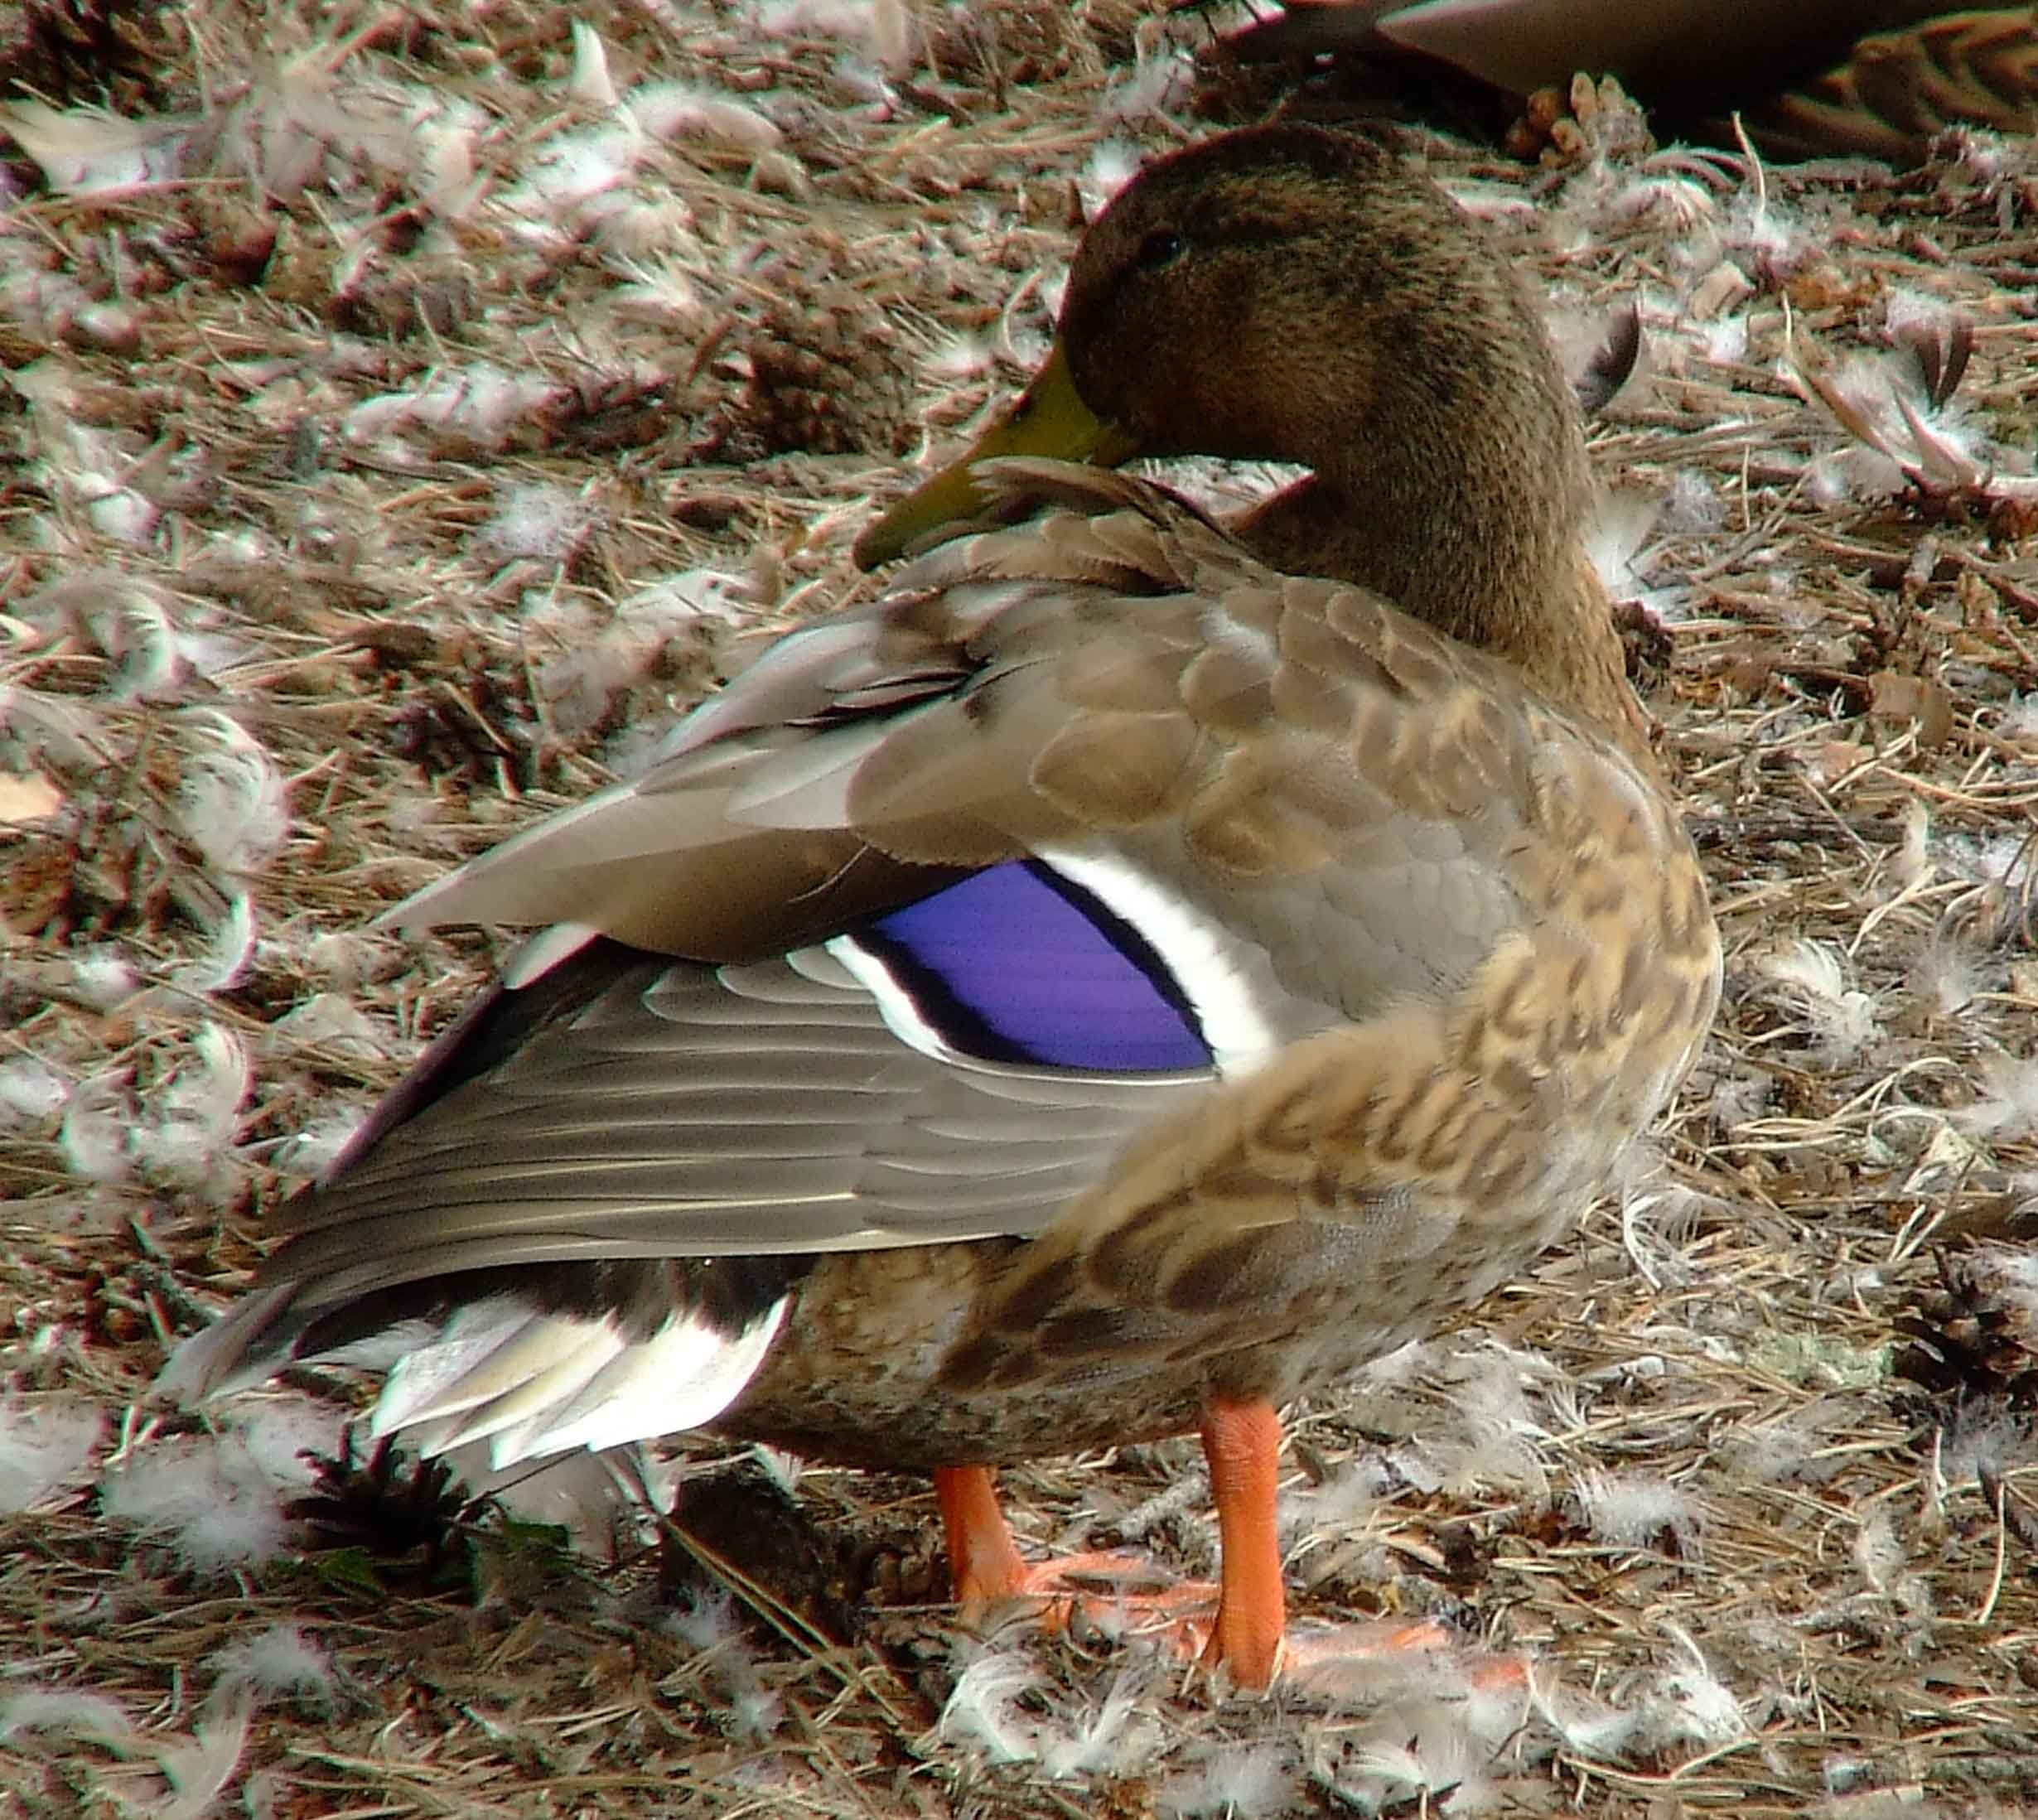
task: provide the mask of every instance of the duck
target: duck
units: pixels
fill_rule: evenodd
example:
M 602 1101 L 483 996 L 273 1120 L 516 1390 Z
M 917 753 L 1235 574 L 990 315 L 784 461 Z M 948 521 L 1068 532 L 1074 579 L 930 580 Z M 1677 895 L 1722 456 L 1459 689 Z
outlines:
M 1804 0 L 1788 7 L 1754 7 L 1733 0 L 1661 0 L 1648 7 L 1611 0 L 1288 0 L 1281 13 L 1231 36 L 1227 48 L 1246 60 L 1348 56 L 1378 70 L 1404 97 L 1437 77 L 1504 97 L 1514 118 L 1532 97 L 1566 89 L 1574 72 L 1614 75 L 1641 101 L 1663 132 L 1734 145 L 1736 123 L 1768 155 L 1786 160 L 1851 155 L 1915 166 L 1946 129 L 1963 124 L 2024 135 L 2038 129 L 2038 6 L 1948 7 L 1940 0 Z M 1516 132 L 1509 142 L 1533 147 L 1536 136 Z
M 1292 1659 L 1275 1513 L 1284 1406 L 1457 1319 L 1572 1228 L 1688 1069 L 1718 999 L 1721 949 L 1693 849 L 1656 765 L 1585 541 L 1593 482 L 1575 400 L 1514 273 L 1438 186 L 1364 139 L 1277 123 L 1215 136 L 1147 163 L 1081 237 L 1042 372 L 975 447 L 869 527 L 857 556 L 887 572 L 875 599 L 799 625 L 680 722 L 648 770 L 535 823 L 384 914 L 400 929 L 472 924 L 536 931 L 373 1112 L 323 1177 L 280 1208 L 278 1242 L 242 1300 L 173 1354 L 162 1386 L 187 1400 L 235 1390 L 307 1360 L 384 1372 L 371 1422 L 433 1452 L 487 1439 L 497 1465 L 698 1431 L 843 1465 L 931 1475 L 956 1596 L 966 1611 L 1081 1583 L 1021 1552 L 998 1502 L 999 1467 L 1147 1439 L 1198 1435 L 1209 1466 L 1222 1557 L 1214 1612 L 1169 1634 L 1237 1687 L 1267 1687 Z M 1298 462 L 1310 471 L 1229 526 L 1124 461 L 1188 453 Z

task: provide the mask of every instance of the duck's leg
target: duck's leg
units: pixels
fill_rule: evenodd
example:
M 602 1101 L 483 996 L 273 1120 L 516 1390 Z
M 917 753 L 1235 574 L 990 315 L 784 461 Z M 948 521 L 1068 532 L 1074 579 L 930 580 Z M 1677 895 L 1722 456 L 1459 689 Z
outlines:
M 997 1601 L 1024 1596 L 1050 1600 L 1044 1621 L 1050 1629 L 1065 1622 L 1077 1603 L 1098 1615 L 1132 1619 L 1142 1634 L 1156 1635 L 1179 1653 L 1224 1668 L 1235 1686 L 1254 1690 L 1270 1686 L 1277 1670 L 1335 1687 L 1340 1673 L 1384 1657 L 1444 1649 L 1451 1641 L 1442 1627 L 1431 1621 L 1346 1624 L 1287 1636 L 1276 1503 L 1281 1429 L 1277 1414 L 1266 1401 L 1212 1398 L 1200 1426 L 1219 1523 L 1221 1582 L 1180 1581 L 1156 1592 L 1124 1590 L 1148 1565 L 1137 1553 L 1084 1553 L 1032 1563 L 1022 1557 L 1001 1511 L 991 1470 L 984 1466 L 941 1467 L 934 1475 L 956 1596 L 966 1615 L 977 1616 Z M 1495 1666 L 1502 1682 L 1519 1682 L 1519 1666 L 1505 1661 Z M 1473 1678 L 1494 1679 L 1495 1669 L 1480 1669 Z
M 1260 1688 L 1271 1684 L 1282 1651 L 1286 1610 L 1276 1512 L 1282 1431 L 1277 1414 L 1268 1402 L 1213 1396 L 1205 1405 L 1200 1427 L 1220 1530 L 1221 1573 L 1215 1620 L 1181 1616 L 1183 1605 L 1206 1605 L 1211 1589 L 1205 1583 L 1184 1583 L 1157 1595 L 1124 1594 L 1094 1601 L 1161 1619 L 1175 1646 L 1213 1666 L 1221 1663 L 1241 1687 Z M 1021 1555 L 998 1504 L 992 1471 L 980 1465 L 939 1468 L 934 1475 L 956 1598 L 968 1615 L 1000 1600 L 1030 1594 L 1067 1601 L 1085 1596 L 1080 1577 L 1137 1567 L 1137 1556 L 1089 1555 L 1030 1564 Z M 1048 1622 L 1067 1616 L 1065 1605 L 1050 1609 Z
M 1334 1692 L 1343 1675 L 1384 1658 L 1448 1649 L 1452 1640 L 1445 1628 L 1432 1620 L 1340 1624 L 1287 1636 L 1277 1499 L 1282 1431 L 1277 1413 L 1268 1402 L 1213 1396 L 1205 1405 L 1200 1430 L 1219 1523 L 1221 1557 L 1219 1599 L 1215 1620 L 1200 1654 L 1205 1663 L 1224 1665 L 1236 1686 L 1250 1690 L 1270 1687 L 1277 1670 L 1298 1684 Z M 1519 1660 L 1502 1658 L 1466 1665 L 1467 1680 L 1492 1691 L 1523 1686 L 1526 1673 Z
M 966 1612 L 975 1612 L 992 1603 L 1029 1591 L 1030 1570 L 1018 1550 L 1000 1507 L 991 1470 L 981 1465 L 939 1467 L 934 1473 L 935 1490 L 942 1515 L 954 1595 Z
M 1205 1406 L 1200 1431 L 1219 1523 L 1221 1560 L 1219 1600 L 1215 1621 L 1202 1655 L 1205 1663 L 1223 1664 L 1239 1687 L 1257 1688 L 1270 1685 L 1281 1652 L 1285 1621 L 1285 1598 L 1277 1522 L 1277 1492 L 1281 1428 L 1278 1415 L 1268 1402 L 1213 1396 Z
M 1219 1520 L 1221 1563 L 1217 1612 L 1205 1638 L 1202 1623 L 1181 1622 L 1176 1631 L 1178 1645 L 1190 1649 L 1200 1639 L 1202 1660 L 1224 1666 L 1237 1685 L 1258 1689 L 1271 1683 L 1280 1653 L 1286 1615 L 1276 1511 L 1281 1425 L 1270 1402 L 1214 1396 L 1205 1406 L 1200 1428 Z M 999 1507 L 992 1472 L 983 1465 L 939 1468 L 934 1475 L 956 1597 L 966 1612 L 974 1612 L 998 1600 L 1028 1594 L 1069 1596 L 1079 1591 L 1070 1579 L 1084 1571 L 1134 1565 L 1136 1557 L 1092 1556 L 1031 1564 L 1021 1557 Z M 1156 1600 L 1132 1596 L 1123 1603 L 1173 1613 L 1181 1604 L 1207 1597 L 1209 1588 L 1201 1584 L 1175 1587 Z
M 991 1470 L 982 1465 L 937 1468 L 934 1476 L 955 1596 L 966 1615 L 976 1616 L 996 1601 L 1019 1596 L 1043 1596 L 1065 1602 L 1075 1597 L 1096 1596 L 1143 1605 L 1147 1595 L 1101 1590 L 1150 1583 L 1164 1577 L 1154 1566 L 1131 1551 L 1078 1552 L 1031 1563 L 1021 1556 L 1001 1510 Z

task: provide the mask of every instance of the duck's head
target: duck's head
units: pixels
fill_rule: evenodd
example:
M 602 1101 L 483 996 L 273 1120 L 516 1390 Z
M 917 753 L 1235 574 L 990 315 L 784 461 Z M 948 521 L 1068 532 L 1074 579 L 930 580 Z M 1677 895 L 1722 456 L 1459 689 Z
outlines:
M 1070 273 L 1058 332 L 1076 393 L 1146 454 L 1284 459 L 1345 475 L 1354 490 L 1369 491 L 1401 465 L 1398 450 L 1449 437 L 1460 454 L 1500 413 L 1538 420 L 1547 437 L 1568 422 L 1572 409 L 1551 357 L 1512 280 L 1472 222 L 1427 179 L 1367 142 L 1320 129 L 1276 126 L 1228 135 L 1155 162 L 1138 175 L 1087 233 Z
M 1300 462 L 1314 477 L 1273 498 L 1235 529 L 1258 555 L 1282 570 L 1358 582 L 1465 640 L 1507 650 L 1542 684 L 1571 697 L 1578 618 L 1595 610 L 1582 552 L 1591 497 L 1589 469 L 1574 398 L 1515 279 L 1476 225 L 1429 180 L 1368 142 L 1321 129 L 1280 125 L 1227 133 L 1145 167 L 1088 230 L 1072 266 L 1051 360 L 1012 411 L 964 456 L 869 528 L 857 553 L 868 567 L 982 509 L 969 465 L 992 455 L 1048 455 L 1114 465 L 1136 456 L 1210 455 Z M 1594 670 L 1606 670 L 1612 634 L 1591 628 Z

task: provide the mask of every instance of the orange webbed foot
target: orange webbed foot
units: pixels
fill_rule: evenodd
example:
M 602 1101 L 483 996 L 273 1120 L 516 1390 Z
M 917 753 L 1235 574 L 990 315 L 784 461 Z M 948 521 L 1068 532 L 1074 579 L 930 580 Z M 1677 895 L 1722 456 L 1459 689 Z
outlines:
M 1200 1426 L 1221 1536 L 1221 1582 L 1167 1581 L 1155 1564 L 1132 1552 L 1088 1552 L 1031 1564 L 1021 1557 L 999 1508 L 991 1471 L 982 1466 L 946 1467 L 934 1475 L 956 1595 L 966 1616 L 978 1616 L 999 1600 L 1031 1596 L 1048 1600 L 1045 1623 L 1062 1629 L 1077 1615 L 1126 1634 L 1156 1638 L 1177 1654 L 1224 1674 L 1240 1690 L 1265 1691 L 1278 1676 L 1306 1692 L 1333 1692 L 1422 1655 L 1440 1654 L 1454 1646 L 1450 1633 L 1433 1622 L 1386 1621 L 1287 1630 L 1276 1510 L 1280 1429 L 1277 1415 L 1266 1402 L 1212 1397 Z M 1524 1672 L 1508 1658 L 1475 1662 L 1468 1671 L 1472 1685 L 1520 1687 Z

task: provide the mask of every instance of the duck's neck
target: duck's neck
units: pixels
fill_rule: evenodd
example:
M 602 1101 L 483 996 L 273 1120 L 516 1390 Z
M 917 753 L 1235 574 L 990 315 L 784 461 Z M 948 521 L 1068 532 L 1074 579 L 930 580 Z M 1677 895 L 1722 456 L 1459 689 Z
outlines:
M 1653 770 L 1643 719 L 1629 684 L 1610 602 L 1584 546 L 1591 495 L 1582 437 L 1566 423 L 1549 447 L 1512 451 L 1537 466 L 1482 475 L 1466 470 L 1464 445 L 1427 461 L 1402 450 L 1358 474 L 1323 471 L 1265 501 L 1234 529 L 1263 561 L 1288 572 L 1329 576 L 1364 586 L 1454 638 L 1507 659 L 1549 702 L 1593 722 Z

